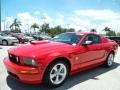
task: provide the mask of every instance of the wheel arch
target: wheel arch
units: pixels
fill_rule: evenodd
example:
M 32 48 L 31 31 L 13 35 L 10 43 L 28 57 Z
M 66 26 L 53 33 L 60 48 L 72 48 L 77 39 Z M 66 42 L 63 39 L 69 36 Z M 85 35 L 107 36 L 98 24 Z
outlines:
M 7 41 L 8 42 L 6 39 L 1 40 L 3 41 Z
M 112 53 L 114 54 L 112 55 L 115 55 L 115 51 L 113 50 L 111 50 L 108 55 Z
M 9 44 L 8 40 L 4 39 L 3 39 L 1 43 L 3 43 L 4 40 L 5 42 L 6 40 L 7 44 Z
M 107 61 L 108 56 L 109 56 L 112 52 L 115 57 L 115 52 L 116 51 L 112 50 L 110 51 L 108 52 L 110 53 L 107 53 L 105 61 Z
M 69 69 L 69 73 L 70 73 L 71 67 L 71 63 L 69 59 L 65 57 L 56 57 L 58 58 L 54 58 L 47 66 L 43 75 L 43 80 L 44 80 L 46 72 L 47 72 L 47 70 L 50 66 L 52 64 L 58 61 L 59 60 L 63 61 L 64 62 L 68 65 Z

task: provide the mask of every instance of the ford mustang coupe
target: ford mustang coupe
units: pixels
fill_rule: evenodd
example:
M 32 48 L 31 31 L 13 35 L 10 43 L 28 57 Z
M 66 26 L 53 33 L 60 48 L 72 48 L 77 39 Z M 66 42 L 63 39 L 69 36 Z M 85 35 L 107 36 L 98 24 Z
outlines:
M 4 60 L 3 60 L 8 72 L 8 74 L 21 81 L 25 83 L 34 84 L 43 82 L 46 85 L 51 87 L 55 87 L 59 86 L 64 83 L 64 82 L 68 76 L 69 75 L 85 70 L 104 64 L 106 67 L 110 67 L 113 65 L 114 57 L 117 51 L 118 47 L 118 45 L 113 41 L 111 41 L 107 39 L 103 36 L 98 34 L 92 33 L 84 33 L 66 32 L 68 33 L 63 33 L 59 35 L 55 36 L 55 37 L 48 41 L 34 41 L 24 45 L 18 46 L 15 47 L 8 50 L 8 57 L 4 58 Z

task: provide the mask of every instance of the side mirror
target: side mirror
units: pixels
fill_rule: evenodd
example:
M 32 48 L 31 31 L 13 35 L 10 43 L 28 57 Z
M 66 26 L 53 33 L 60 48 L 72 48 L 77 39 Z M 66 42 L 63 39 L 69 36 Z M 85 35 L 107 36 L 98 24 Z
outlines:
M 94 42 L 90 41 L 86 41 L 82 44 L 83 46 L 90 45 Z

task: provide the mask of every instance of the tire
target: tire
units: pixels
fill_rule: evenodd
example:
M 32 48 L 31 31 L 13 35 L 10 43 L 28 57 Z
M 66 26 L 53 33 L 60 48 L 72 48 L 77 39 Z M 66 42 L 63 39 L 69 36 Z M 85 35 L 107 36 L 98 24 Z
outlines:
M 8 45 L 8 41 L 7 40 L 3 40 L 2 43 L 2 45 L 6 45 L 4 46 Z
M 68 63 L 66 63 L 63 61 L 56 61 L 54 62 L 48 66 L 48 67 L 44 75 L 44 81 L 43 81 L 46 86 L 56 88 L 54 87 L 58 87 L 63 84 L 68 76 L 69 72 L 69 68 L 67 64 Z
M 111 67 L 113 65 L 114 61 L 114 54 L 112 53 L 111 52 L 108 56 L 106 61 L 105 64 L 106 67 Z

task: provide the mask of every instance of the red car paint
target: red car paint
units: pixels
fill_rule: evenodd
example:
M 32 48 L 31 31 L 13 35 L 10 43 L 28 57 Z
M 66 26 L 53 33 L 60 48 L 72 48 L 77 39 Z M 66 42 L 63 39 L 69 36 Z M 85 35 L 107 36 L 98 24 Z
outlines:
M 14 77 L 25 83 L 30 83 L 34 84 L 37 83 L 41 83 L 43 79 L 44 73 L 48 65 L 57 58 L 66 58 L 69 62 L 71 66 L 70 74 L 74 74 L 74 73 L 88 69 L 100 65 L 104 63 L 109 53 L 112 51 L 116 53 L 118 46 L 115 42 L 112 42 L 106 39 L 104 36 L 100 35 L 101 43 L 97 44 L 94 44 L 85 46 L 81 45 L 86 36 L 90 34 L 95 34 L 93 33 L 76 33 L 79 34 L 84 34 L 84 35 L 77 45 L 71 45 L 63 43 L 58 42 L 46 41 L 35 41 L 29 44 L 24 45 L 15 47 L 16 48 L 9 49 L 8 53 L 11 54 L 18 56 L 19 56 L 20 62 L 20 64 L 16 64 L 10 61 L 8 56 L 4 59 L 4 63 L 6 67 L 8 72 Z M 36 67 L 26 66 L 22 64 L 23 60 L 22 57 L 32 58 L 36 61 L 37 65 Z

